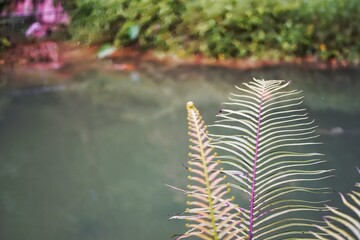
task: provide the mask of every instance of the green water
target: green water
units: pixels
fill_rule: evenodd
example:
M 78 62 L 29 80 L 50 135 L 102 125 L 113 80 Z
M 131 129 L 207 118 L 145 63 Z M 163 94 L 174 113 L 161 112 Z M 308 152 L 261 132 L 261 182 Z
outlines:
M 187 161 L 187 146 L 185 102 L 192 99 L 203 114 L 205 120 L 210 123 L 214 120 L 222 102 L 233 89 L 233 85 L 249 80 L 253 77 L 272 79 L 292 79 L 294 88 L 304 89 L 305 103 L 321 130 L 321 140 L 325 143 L 320 148 L 328 160 L 328 168 L 337 168 L 337 178 L 328 181 L 337 191 L 348 192 L 359 178 L 354 167 L 360 165 L 360 70 L 345 70 L 331 71 L 309 70 L 288 67 L 269 68 L 247 71 L 187 66 L 175 67 L 147 64 L 134 73 L 109 72 L 93 67 L 73 74 L 68 68 L 64 84 L 57 80 L 64 78 L 64 71 L 30 71 L 18 74 L 8 70 L 1 75 L 7 82 L 1 93 L 0 148 L 0 239 L 13 240 L 32 240 L 45 239 L 64 240 L 169 239 L 172 235 L 184 232 L 183 222 L 168 221 L 169 215 L 180 212 L 185 206 L 182 194 L 167 188 L 164 183 L 182 187 L 186 184 L 186 169 L 181 165 Z M 42 84 L 24 86 L 18 82 L 24 79 L 41 79 Z M 56 81 L 58 88 L 43 88 Z

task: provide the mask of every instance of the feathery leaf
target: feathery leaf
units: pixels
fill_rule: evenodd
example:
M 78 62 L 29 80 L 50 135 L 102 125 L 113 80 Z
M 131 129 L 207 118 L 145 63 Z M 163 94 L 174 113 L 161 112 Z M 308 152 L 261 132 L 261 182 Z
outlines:
M 191 236 L 195 236 L 202 239 L 215 240 L 224 239 L 228 240 L 235 239 L 242 239 L 238 236 L 243 233 L 239 216 L 240 212 L 232 202 L 233 198 L 227 197 L 231 185 L 224 183 L 225 176 L 218 167 L 220 160 L 216 160 L 217 156 L 210 144 L 211 140 L 207 137 L 207 128 L 198 111 L 192 102 L 188 102 L 187 105 L 189 134 L 191 143 L 189 156 L 190 158 L 188 170 L 190 172 L 188 190 L 185 191 L 189 199 L 187 203 L 188 207 L 184 213 L 184 215 L 172 217 L 171 219 L 185 219 L 190 222 L 185 225 L 190 229 L 184 234 L 176 239 L 186 238 Z
M 326 222 L 327 226 L 316 226 L 322 232 L 320 233 L 313 232 L 313 235 L 319 239 L 325 239 L 348 240 L 356 240 L 360 239 L 360 190 L 354 190 L 350 193 L 346 194 L 347 196 L 346 198 L 343 194 L 339 194 L 343 203 L 353 215 L 353 216 L 347 214 L 341 211 L 331 207 L 327 206 L 327 207 L 332 214 L 324 217 L 324 221 Z M 360 188 L 360 184 L 358 182 L 355 187 Z
M 305 109 L 301 108 L 302 100 L 301 92 L 296 90 L 285 90 L 290 82 L 279 80 L 271 80 L 267 81 L 254 79 L 254 81 L 244 84 L 240 87 L 236 87 L 240 93 L 232 94 L 228 102 L 224 103 L 225 107 L 218 116 L 218 120 L 212 126 L 218 129 L 231 130 L 231 134 L 224 134 L 210 135 L 214 140 L 213 145 L 224 154 L 221 157 L 229 167 L 224 173 L 234 178 L 237 182 L 233 187 L 241 190 L 249 195 L 250 207 L 244 210 L 242 215 L 244 220 L 243 224 L 248 239 L 308 239 L 312 237 L 311 230 L 317 222 L 304 217 L 307 212 L 328 211 L 322 201 L 314 202 L 311 197 L 324 193 L 331 192 L 331 190 L 322 185 L 322 180 L 331 176 L 331 170 L 321 169 L 323 163 L 322 154 L 305 151 L 307 146 L 319 144 L 314 133 L 316 127 L 308 117 Z M 294 218 L 292 213 L 297 213 L 300 217 Z M 294 199 L 294 193 L 302 198 Z M 312 187 L 313 183 L 317 183 L 317 187 Z

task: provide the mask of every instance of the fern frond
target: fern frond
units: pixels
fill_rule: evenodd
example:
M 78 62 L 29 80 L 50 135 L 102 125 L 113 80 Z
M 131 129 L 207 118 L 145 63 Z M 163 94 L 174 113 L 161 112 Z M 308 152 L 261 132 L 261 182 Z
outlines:
M 186 226 L 190 229 L 183 235 L 178 238 L 179 239 L 195 236 L 202 239 L 215 240 L 224 239 L 228 240 L 233 239 L 242 239 L 238 236 L 242 233 L 241 222 L 239 216 L 240 212 L 232 202 L 234 198 L 226 198 L 230 189 L 230 184 L 224 183 L 225 176 L 218 167 L 221 161 L 216 159 L 217 155 L 213 152 L 213 148 L 210 145 L 210 140 L 207 135 L 207 128 L 198 111 L 192 102 L 188 102 L 187 106 L 190 143 L 191 143 L 189 156 L 190 158 L 188 170 L 190 172 L 188 189 L 186 192 L 189 199 L 187 203 L 188 207 L 185 212 L 185 216 L 177 216 L 172 218 L 181 218 L 190 221 Z
M 356 240 L 360 239 L 360 190 L 355 191 L 355 190 L 347 194 L 347 199 L 343 194 L 339 194 L 343 203 L 348 209 L 348 211 L 353 213 L 353 216 L 331 207 L 327 206 L 332 215 L 326 216 L 325 215 L 324 220 L 327 226 L 316 226 L 322 233 L 312 233 L 318 239 L 325 239 L 348 240 Z M 358 182 L 355 187 L 360 188 L 360 184 Z
M 219 115 L 217 120 L 213 126 L 220 130 L 231 130 L 231 134 L 223 134 L 211 135 L 214 140 L 213 145 L 220 151 L 225 153 L 221 156 L 224 164 L 228 164 L 230 169 L 224 172 L 238 182 L 232 186 L 241 190 L 249 195 L 250 206 L 242 214 L 248 239 L 290 239 L 313 238 L 311 231 L 316 221 L 305 217 L 309 213 L 315 213 L 329 210 L 323 206 L 323 201 L 316 202 L 312 198 L 321 194 L 331 192 L 331 189 L 322 186 L 322 180 L 330 177 L 332 170 L 320 169 L 323 163 L 322 154 L 305 151 L 307 146 L 319 144 L 313 123 L 308 117 L 305 109 L 301 108 L 302 100 L 301 92 L 296 90 L 285 90 L 290 82 L 279 80 L 271 80 L 267 81 L 254 79 L 251 83 L 244 83 L 242 87 L 237 87 L 240 93 L 232 94 Z M 300 214 L 298 218 L 292 217 L 293 213 Z M 318 187 L 312 186 L 316 183 Z

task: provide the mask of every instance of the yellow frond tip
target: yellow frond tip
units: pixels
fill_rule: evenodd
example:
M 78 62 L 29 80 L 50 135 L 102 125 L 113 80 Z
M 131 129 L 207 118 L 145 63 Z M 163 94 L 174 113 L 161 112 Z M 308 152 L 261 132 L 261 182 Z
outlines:
M 188 101 L 186 105 L 187 109 L 191 109 L 194 108 L 194 103 L 192 101 Z
M 186 177 L 190 180 L 193 178 L 190 176 Z

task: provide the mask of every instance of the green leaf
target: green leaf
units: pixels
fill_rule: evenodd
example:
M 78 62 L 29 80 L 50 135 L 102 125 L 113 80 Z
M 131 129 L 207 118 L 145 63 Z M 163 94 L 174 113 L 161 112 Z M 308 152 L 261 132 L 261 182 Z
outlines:
M 140 27 L 138 25 L 134 25 L 130 27 L 129 28 L 128 33 L 130 41 L 131 39 L 132 41 L 137 39 L 139 35 L 140 31 Z
M 113 46 L 109 44 L 105 44 L 101 46 L 97 54 L 97 57 L 101 59 L 109 56 L 115 52 L 116 51 L 116 47 Z

